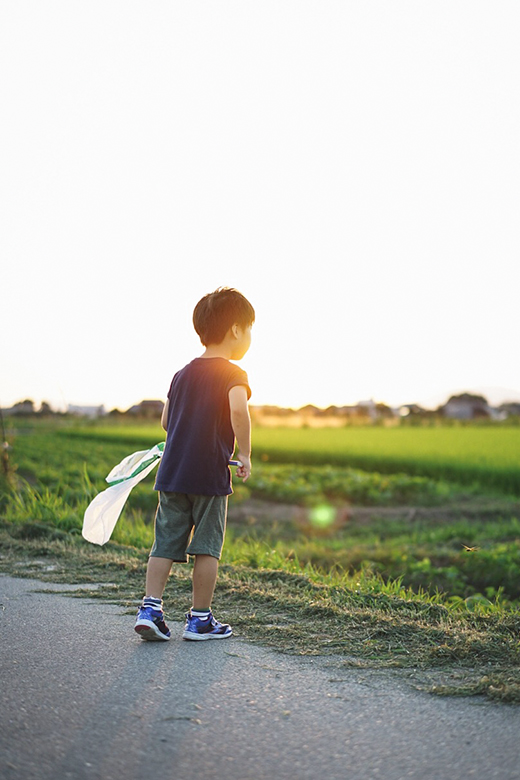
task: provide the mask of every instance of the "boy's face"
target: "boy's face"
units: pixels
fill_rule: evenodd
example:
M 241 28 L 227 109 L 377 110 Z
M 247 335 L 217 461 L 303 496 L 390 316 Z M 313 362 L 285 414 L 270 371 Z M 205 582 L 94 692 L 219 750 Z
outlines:
M 244 328 L 238 325 L 233 326 L 233 331 L 235 335 L 236 341 L 233 348 L 233 352 L 231 358 L 233 360 L 240 360 L 247 352 L 251 343 L 251 330 L 253 326 L 249 325 Z

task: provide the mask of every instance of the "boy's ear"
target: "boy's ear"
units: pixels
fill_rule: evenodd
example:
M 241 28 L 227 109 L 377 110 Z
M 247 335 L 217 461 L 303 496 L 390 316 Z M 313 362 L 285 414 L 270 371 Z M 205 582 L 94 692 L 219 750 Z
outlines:
M 236 323 L 232 325 L 231 330 L 232 334 L 235 338 L 239 338 L 239 330 L 240 326 Z

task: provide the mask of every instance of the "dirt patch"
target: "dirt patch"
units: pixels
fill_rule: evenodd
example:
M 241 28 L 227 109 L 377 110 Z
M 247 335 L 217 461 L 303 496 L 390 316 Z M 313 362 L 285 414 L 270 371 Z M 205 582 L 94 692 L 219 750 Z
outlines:
M 252 526 L 270 524 L 274 522 L 290 523 L 295 522 L 302 510 L 298 505 L 289 504 L 250 498 L 239 503 L 235 503 L 231 500 L 229 504 L 228 515 L 229 522 L 237 524 L 244 524 Z
M 403 506 L 399 507 L 361 506 L 352 506 L 345 504 L 338 509 L 351 524 L 366 525 L 375 520 L 418 522 L 419 521 L 452 522 L 464 518 L 485 520 L 495 517 L 520 518 L 520 503 L 504 500 L 487 500 L 477 499 L 433 507 L 425 507 Z M 302 517 L 309 510 L 297 505 L 251 498 L 235 504 L 231 501 L 229 507 L 228 518 L 230 523 L 251 526 L 263 526 L 275 523 L 301 523 Z

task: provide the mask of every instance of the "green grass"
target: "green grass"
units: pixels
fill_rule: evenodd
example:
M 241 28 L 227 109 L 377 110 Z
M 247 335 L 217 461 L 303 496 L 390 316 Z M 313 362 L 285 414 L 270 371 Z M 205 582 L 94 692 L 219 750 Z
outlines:
M 486 481 L 462 485 L 428 475 L 363 471 L 348 465 L 306 465 L 306 451 L 323 452 L 323 431 L 302 431 L 306 438 L 292 438 L 292 457 L 304 463 L 277 464 L 277 440 L 273 437 L 267 460 L 255 460 L 254 478 L 231 498 L 228 530 L 217 590 L 218 613 L 234 623 L 238 633 L 292 653 L 340 654 L 345 664 L 434 670 L 436 693 L 484 694 L 503 701 L 520 701 L 520 526 L 518 502 L 495 492 L 498 488 Z M 142 595 L 147 554 L 153 538 L 151 521 L 157 504 L 151 476 L 134 490 L 111 542 L 102 549 L 88 544 L 80 536 L 84 509 L 95 494 L 106 486 L 104 476 L 124 455 L 162 440 L 157 428 L 88 427 L 56 430 L 46 424 L 13 437 L 10 458 L 16 470 L 0 492 L 0 569 L 21 575 L 85 583 L 94 580 L 107 584 L 97 596 L 114 599 L 132 608 Z M 175 568 L 167 590 L 167 609 L 180 619 L 190 597 L 190 566 Z M 315 508 L 326 507 L 331 524 L 313 522 Z M 363 516 L 350 506 L 371 507 Z M 293 515 L 283 508 L 294 504 Z M 410 429 L 411 434 L 423 434 L 421 429 Z
M 491 600 L 500 597 L 504 603 L 518 603 L 520 596 L 520 567 L 518 506 L 505 498 L 491 504 L 491 512 L 482 515 L 482 498 L 477 487 L 463 489 L 448 482 L 404 474 L 388 475 L 342 467 L 277 464 L 255 461 L 252 478 L 245 487 L 238 481 L 231 502 L 229 531 L 224 555 L 230 563 L 272 567 L 290 566 L 293 559 L 327 573 L 332 568 L 353 575 L 358 571 L 370 572 L 388 582 L 400 578 L 405 585 L 433 594 L 438 591 L 455 600 L 482 596 Z M 18 490 L 5 492 L 0 501 L 3 517 L 10 523 L 25 527 L 32 524 L 34 534 L 42 524 L 71 533 L 80 534 L 84 510 L 96 493 L 106 487 L 104 478 L 108 471 L 132 449 L 126 437 L 143 435 L 142 428 L 95 428 L 79 430 L 76 435 L 60 435 L 44 426 L 14 439 L 11 458 L 18 468 Z M 152 475 L 135 488 L 112 537 L 115 542 L 143 549 L 152 546 L 153 522 L 157 501 Z M 350 522 L 349 505 L 379 507 L 460 507 L 455 518 L 434 513 L 412 523 L 406 520 L 407 510 L 396 521 L 372 520 L 368 526 Z M 252 498 L 300 505 L 297 521 L 278 522 L 279 509 L 274 503 L 265 522 L 245 526 L 233 521 L 233 509 Z M 333 522 L 330 526 L 313 523 L 315 509 L 324 510 Z M 264 559 L 258 563 L 260 550 L 265 550 Z M 466 551 L 464 545 L 478 550 Z
M 257 459 L 275 463 L 292 463 L 349 467 L 389 474 L 404 473 L 409 475 L 429 477 L 467 485 L 477 484 L 481 487 L 520 496 L 520 426 L 457 426 L 435 427 L 348 427 L 336 429 L 316 429 L 258 428 L 254 430 L 254 454 Z M 127 427 L 105 425 L 95 428 L 64 429 L 62 434 L 110 443 L 116 441 L 138 447 L 146 447 L 164 439 L 164 433 L 158 425 L 136 426 Z
M 335 503 L 348 502 L 361 505 L 397 506 L 410 503 L 429 506 L 437 505 L 461 495 L 468 495 L 468 489 L 464 492 L 445 482 L 406 474 L 387 475 L 376 472 L 368 472 L 348 467 L 328 466 L 303 466 L 299 464 L 279 464 L 259 462 L 255 459 L 252 476 L 248 484 L 248 489 L 252 495 L 277 501 L 302 504 L 309 506 L 320 504 L 327 500 Z M 240 483 L 236 486 L 239 493 L 241 488 Z
M 297 452 L 297 462 L 313 464 L 324 463 L 355 467 L 385 473 L 404 472 L 408 474 L 443 479 L 467 485 L 477 483 L 481 486 L 520 495 L 520 427 L 483 427 L 380 428 L 374 427 L 331 429 L 258 429 L 255 433 L 255 453 L 258 458 L 264 457 L 273 462 L 293 462 Z
M 477 599 L 481 604 L 520 608 L 520 522 L 516 516 L 494 521 L 471 522 L 465 519 L 455 523 L 440 524 L 426 520 L 412 525 L 405 520 L 357 526 L 351 524 L 332 530 L 328 536 L 313 535 L 310 528 L 303 530 L 274 523 L 270 530 L 264 527 L 260 532 L 246 531 L 235 523 L 230 523 L 223 560 L 232 564 L 244 564 L 257 568 L 284 568 L 292 572 L 309 566 L 326 576 L 332 572 L 350 577 L 373 576 L 390 585 L 396 581 L 416 592 L 432 597 L 441 594 L 446 605 L 459 607 L 463 610 Z M 476 551 L 467 551 L 464 546 L 477 547 Z

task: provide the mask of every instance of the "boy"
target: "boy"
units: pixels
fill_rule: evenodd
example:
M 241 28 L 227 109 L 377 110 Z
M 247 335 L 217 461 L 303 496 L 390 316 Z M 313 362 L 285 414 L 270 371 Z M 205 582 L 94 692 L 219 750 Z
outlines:
M 159 491 L 159 501 L 155 521 L 155 538 L 148 563 L 146 581 L 146 594 L 138 611 L 135 630 L 145 640 L 170 640 L 170 632 L 164 620 L 162 597 L 173 562 L 187 562 L 187 554 L 195 557 L 192 580 L 193 606 L 187 614 L 183 638 L 189 640 L 223 639 L 232 635 L 232 628 L 215 620 L 210 610 L 225 531 L 228 495 L 232 493 L 229 463 L 237 441 L 239 466 L 236 473 L 245 482 L 251 474 L 250 448 L 250 418 L 247 404 L 251 394 L 246 372 L 228 361 L 241 359 L 249 349 L 255 314 L 250 302 L 234 288 L 220 288 L 201 299 L 194 309 L 193 320 L 195 329 L 206 349 L 202 356 L 193 360 L 173 377 L 161 421 L 163 428 L 167 431 L 166 444 L 157 475 L 155 489 Z

